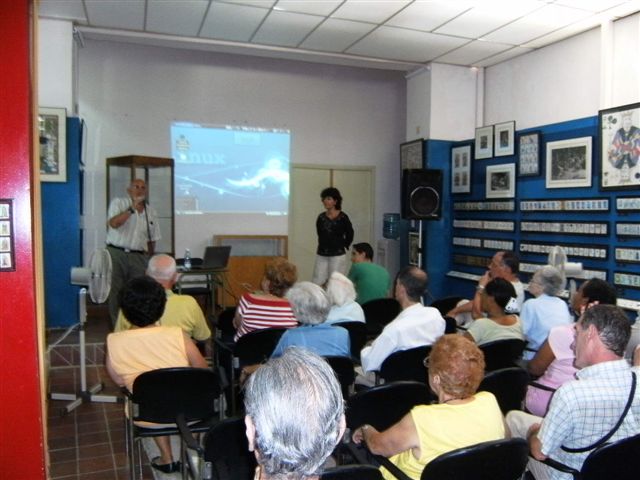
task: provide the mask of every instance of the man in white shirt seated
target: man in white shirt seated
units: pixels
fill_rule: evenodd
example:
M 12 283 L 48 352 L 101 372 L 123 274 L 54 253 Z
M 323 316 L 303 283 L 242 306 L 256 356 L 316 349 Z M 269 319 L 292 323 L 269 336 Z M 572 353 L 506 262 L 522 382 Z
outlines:
M 362 368 L 364 372 L 377 371 L 385 359 L 394 352 L 431 344 L 444 334 L 445 322 L 438 310 L 432 307 L 426 307 L 421 304 L 421 299 L 427 284 L 427 275 L 423 270 L 410 265 L 399 272 L 395 282 L 394 295 L 400 304 L 402 311 L 393 321 L 388 324 L 370 346 L 365 347 L 361 352 Z

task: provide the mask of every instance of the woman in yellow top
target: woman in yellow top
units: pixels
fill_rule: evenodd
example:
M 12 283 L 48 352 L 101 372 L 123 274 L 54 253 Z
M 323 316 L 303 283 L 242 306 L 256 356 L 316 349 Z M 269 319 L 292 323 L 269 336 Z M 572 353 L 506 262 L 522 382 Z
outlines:
M 428 367 L 428 383 L 438 398 L 438 404 L 416 406 L 396 424 L 381 433 L 368 424 L 354 430 L 353 439 L 355 443 L 365 442 L 372 453 L 385 456 L 411 478 L 419 480 L 424 467 L 438 456 L 450 451 L 483 442 L 505 438 L 503 417 L 495 397 L 489 392 L 475 393 L 484 375 L 484 356 L 480 349 L 471 341 L 463 336 L 452 334 L 443 336 L 437 340 L 425 362 Z M 395 479 L 388 471 L 381 467 L 384 478 Z

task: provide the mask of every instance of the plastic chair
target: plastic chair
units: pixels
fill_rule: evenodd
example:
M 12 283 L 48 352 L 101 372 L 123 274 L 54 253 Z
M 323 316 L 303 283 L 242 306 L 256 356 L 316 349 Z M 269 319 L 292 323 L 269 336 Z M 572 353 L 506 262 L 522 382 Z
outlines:
M 521 358 L 526 344 L 525 340 L 515 339 L 505 339 L 478 345 L 483 352 L 485 357 L 486 371 L 490 371 L 517 366 L 516 361 Z
M 345 328 L 349 332 L 352 358 L 355 363 L 360 363 L 360 352 L 365 345 L 367 340 L 367 329 L 365 323 L 354 321 L 350 321 L 346 322 L 337 322 L 331 325 Z
M 520 438 L 514 438 L 485 442 L 451 451 L 439 456 L 426 465 L 421 475 L 421 480 L 516 480 L 521 478 L 527 466 L 529 448 L 527 442 Z M 384 457 L 376 457 L 395 477 L 401 480 L 412 480 L 406 474 Z
M 586 458 L 580 471 L 576 470 L 550 458 L 542 462 L 556 469 L 572 475 L 575 480 L 597 480 L 609 478 L 617 480 L 636 480 L 640 471 L 640 434 L 597 447 Z
M 366 322 L 367 336 L 370 339 L 377 337 L 385 326 L 393 320 L 400 313 L 401 309 L 400 305 L 397 300 L 390 298 L 384 298 L 380 299 L 376 299 L 362 304 Z
M 245 432 L 246 428 L 243 418 L 229 418 L 212 427 L 205 436 L 204 443 L 204 458 L 205 462 L 203 480 L 252 480 L 257 463 L 254 453 L 249 451 L 248 441 Z
M 445 317 L 449 311 L 456 307 L 459 302 L 464 299 L 464 297 L 458 296 L 451 296 L 436 300 L 430 305 L 430 306 L 439 310 L 442 316 Z
M 494 394 L 504 415 L 510 410 L 521 410 L 523 401 L 525 396 L 530 377 L 527 371 L 518 367 L 511 367 L 488 372 L 485 376 L 478 389 L 480 391 L 487 391 Z
M 216 418 L 215 401 L 220 399 L 221 389 L 218 376 L 212 371 L 207 369 L 182 367 L 153 370 L 139 375 L 133 383 L 133 392 L 126 392 L 127 404 L 125 411 L 129 413 L 126 423 L 125 431 L 130 477 L 135 479 L 135 467 L 138 463 L 140 479 L 142 476 L 142 455 L 140 449 L 140 440 L 145 438 L 180 434 L 182 440 L 181 455 L 183 461 L 190 461 L 190 456 L 186 455 L 185 446 L 196 451 L 200 457 L 204 451 L 192 434 L 207 432 Z M 151 428 L 135 425 L 139 421 L 169 425 L 159 428 Z M 136 463 L 136 441 L 138 445 L 138 460 Z M 192 472 L 197 470 L 191 465 Z M 186 472 L 183 467 L 183 479 Z
M 355 379 L 355 374 L 353 361 L 349 357 L 339 356 L 324 356 L 323 358 L 327 361 L 334 371 L 342 388 L 343 398 L 347 399 L 353 391 Z
M 383 362 L 378 373 L 376 371 L 376 378 L 377 384 L 379 379 L 384 379 L 385 383 L 400 381 L 414 381 L 424 383 L 428 382 L 427 377 L 428 371 L 424 364 L 424 360 L 429 354 L 431 350 L 431 346 L 422 346 L 414 348 L 395 352 L 388 356 Z
M 353 465 L 343 465 L 326 470 L 320 477 L 321 480 L 382 480 L 383 476 L 378 468 L 372 465 L 366 465 L 357 464 Z
M 455 318 L 449 316 L 443 315 L 443 319 L 445 320 L 445 334 L 450 334 L 457 333 L 457 331 L 458 327 Z

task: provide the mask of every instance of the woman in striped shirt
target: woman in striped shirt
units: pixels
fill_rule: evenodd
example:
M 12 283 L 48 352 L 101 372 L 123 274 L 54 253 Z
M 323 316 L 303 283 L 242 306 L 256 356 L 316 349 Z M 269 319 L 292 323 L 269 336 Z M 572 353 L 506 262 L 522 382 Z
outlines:
M 294 315 L 289 302 L 284 296 L 289 288 L 297 281 L 297 270 L 295 265 L 282 258 L 277 258 L 265 265 L 265 274 L 261 283 L 262 292 L 242 294 L 237 308 L 233 323 L 237 331 L 234 340 L 236 341 L 243 335 L 255 330 L 277 327 L 289 328 L 296 327 L 298 323 Z

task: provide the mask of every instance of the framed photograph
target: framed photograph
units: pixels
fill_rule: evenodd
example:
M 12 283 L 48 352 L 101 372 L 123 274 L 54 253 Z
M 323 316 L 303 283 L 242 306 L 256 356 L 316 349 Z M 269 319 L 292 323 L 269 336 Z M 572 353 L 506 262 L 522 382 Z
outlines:
M 494 125 L 494 156 L 507 156 L 514 155 L 515 137 L 515 121 L 511 121 Z
M 485 159 L 493 157 L 493 126 L 487 126 L 485 127 L 476 128 L 475 133 L 475 152 L 474 159 Z
M 513 198 L 515 195 L 515 163 L 510 164 L 506 164 L 487 166 L 486 171 L 486 198 Z
M 39 110 L 38 120 L 40 165 L 40 180 L 44 182 L 66 182 L 67 178 L 66 165 L 66 109 L 62 108 L 49 108 L 41 107 Z
M 451 193 L 471 193 L 471 144 L 460 146 L 451 148 Z
M 540 132 L 530 132 L 519 136 L 519 148 L 518 171 L 518 176 L 536 176 L 540 174 Z
M 563 188 L 590 187 L 592 179 L 592 136 L 577 138 L 546 143 L 546 188 Z
M 14 220 L 12 208 L 12 199 L 0 199 L 0 271 L 15 271 L 15 254 L 13 228 Z
M 415 232 L 409 232 L 408 238 L 409 242 L 409 264 L 413 265 L 420 266 L 420 252 L 419 237 L 419 233 Z
M 599 123 L 600 167 L 600 190 L 613 190 L 636 189 L 640 186 L 640 103 L 636 103 L 599 111 Z
M 424 139 L 417 139 L 415 140 L 403 143 L 400 146 L 401 170 L 410 169 L 420 169 L 424 168 L 424 161 L 425 157 L 424 152 Z

